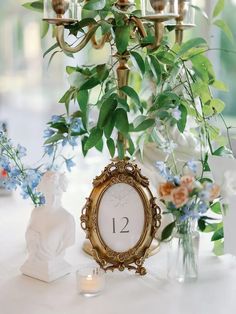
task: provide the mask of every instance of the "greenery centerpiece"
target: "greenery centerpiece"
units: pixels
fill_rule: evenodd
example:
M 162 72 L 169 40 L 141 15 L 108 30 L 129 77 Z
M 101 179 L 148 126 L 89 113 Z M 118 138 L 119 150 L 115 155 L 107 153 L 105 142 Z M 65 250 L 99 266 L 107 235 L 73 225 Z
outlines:
M 230 138 L 223 138 L 221 131 L 214 125 L 213 118 L 223 119 L 222 112 L 225 105 L 220 99 L 214 97 L 213 89 L 226 90 L 225 85 L 217 79 L 211 62 L 206 54 L 211 49 L 203 38 L 192 38 L 182 44 L 174 43 L 169 39 L 174 27 L 166 27 L 162 41 L 157 44 L 156 35 L 156 30 L 153 24 L 149 22 L 144 23 L 142 27 L 138 29 L 137 22 L 141 14 L 140 7 L 140 1 L 135 1 L 136 9 L 122 10 L 114 0 L 91 0 L 80 2 L 82 13 L 80 20 L 65 26 L 70 36 L 73 36 L 78 45 L 88 36 L 88 29 L 94 29 L 91 38 L 96 39 L 93 35 L 100 36 L 110 48 L 112 57 L 109 63 L 85 66 L 66 66 L 66 71 L 70 85 L 68 89 L 58 102 L 65 105 L 65 114 L 52 117 L 45 132 L 45 152 L 55 161 L 58 154 L 65 145 L 70 145 L 74 147 L 81 145 L 84 156 L 93 148 L 102 151 L 107 147 L 112 158 L 117 155 L 120 160 L 126 157 L 132 158 L 138 155 L 142 158 L 146 143 L 151 143 L 159 149 L 165 152 L 165 162 L 172 171 L 178 170 L 178 161 L 175 156 L 175 143 L 170 134 L 174 127 L 183 136 L 191 120 L 191 127 L 187 129 L 197 139 L 200 153 L 197 159 L 201 165 L 202 173 L 201 178 L 202 182 L 210 182 L 208 159 L 209 154 L 216 155 L 232 155 Z M 222 222 L 211 224 L 207 216 L 203 216 L 199 222 L 199 227 L 203 231 L 207 228 L 214 232 L 213 238 L 216 242 L 217 249 L 222 243 L 223 231 Z M 232 36 L 226 24 L 222 19 L 218 18 L 224 7 L 224 1 L 218 0 L 213 13 L 213 23 L 224 31 L 230 37 Z M 63 50 L 56 41 L 43 55 L 51 54 L 51 58 L 59 51 L 73 57 L 73 45 L 70 52 Z M 26 3 L 24 7 L 43 12 L 43 0 Z M 126 74 L 125 78 L 121 83 L 119 76 L 119 69 L 125 70 Z M 50 30 L 48 23 L 43 22 L 44 31 L 43 36 Z M 74 165 L 73 160 L 66 160 L 69 169 Z M 97 111 L 97 120 L 92 117 L 93 111 Z M 55 35 L 55 26 L 51 25 L 52 34 Z M 217 206 L 217 213 L 221 213 L 221 209 Z M 11 170 L 7 174 L 12 177 Z M 199 12 L 199 7 L 193 7 Z M 99 46 L 98 40 L 94 45 Z

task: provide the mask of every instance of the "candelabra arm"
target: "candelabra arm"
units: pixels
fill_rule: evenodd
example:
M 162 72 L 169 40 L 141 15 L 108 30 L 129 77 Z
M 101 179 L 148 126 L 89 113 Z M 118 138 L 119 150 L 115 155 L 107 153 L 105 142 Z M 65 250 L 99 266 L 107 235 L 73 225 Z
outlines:
M 128 85 L 128 82 L 130 70 L 127 63 L 129 56 L 127 53 L 126 55 L 120 56 L 116 55 L 119 59 L 119 64 L 116 70 L 117 74 L 118 85 L 119 89 L 124 86 Z M 129 143 L 127 139 L 127 138 L 124 137 L 122 133 L 118 132 L 118 141 L 123 144 L 124 153 L 124 155 L 129 148 Z M 127 99 L 127 95 L 120 90 L 119 91 L 119 96 L 124 99 L 126 100 Z
M 154 25 L 155 29 L 155 41 L 153 45 L 149 46 L 150 49 L 153 50 L 157 49 L 161 44 L 162 38 L 163 38 L 164 30 L 164 24 L 163 22 L 155 21 Z
M 67 52 L 74 53 L 78 52 L 84 48 L 94 35 L 96 31 L 99 26 L 98 24 L 95 25 L 90 27 L 90 28 L 82 40 L 79 44 L 73 47 L 74 46 L 71 46 L 67 43 L 66 42 L 64 38 L 64 26 L 62 25 L 58 25 L 56 28 L 56 35 L 57 41 L 62 50 L 66 51 Z
M 109 31 L 108 33 L 104 34 L 99 41 L 98 39 L 97 41 L 95 34 L 92 36 L 91 41 L 92 45 L 94 49 L 102 49 L 104 47 L 105 43 L 110 41 L 111 35 Z M 107 21 L 108 23 L 112 23 L 113 21 L 112 17 L 111 19 L 110 17 Z M 93 25 L 89 26 L 89 30 L 93 27 L 91 26 Z
M 141 36 L 141 37 L 145 38 L 147 35 L 147 33 L 144 26 L 143 25 L 142 21 L 138 18 L 133 16 L 129 19 L 134 22 L 137 27 L 138 31 Z
M 111 34 L 104 34 L 101 38 L 100 40 L 97 40 L 94 34 L 91 39 L 91 41 L 92 45 L 94 49 L 102 49 L 104 47 L 105 43 L 109 41 L 110 35 Z
M 182 44 L 183 40 L 183 29 L 178 27 L 177 25 L 175 32 L 175 42 L 179 44 L 180 45 Z

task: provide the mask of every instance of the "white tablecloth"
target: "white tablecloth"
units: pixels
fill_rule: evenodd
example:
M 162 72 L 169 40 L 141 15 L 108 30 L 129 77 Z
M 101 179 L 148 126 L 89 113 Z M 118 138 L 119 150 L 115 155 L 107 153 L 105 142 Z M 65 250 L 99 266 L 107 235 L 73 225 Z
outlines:
M 22 275 L 19 270 L 26 258 L 26 251 L 24 235 L 31 209 L 29 203 L 21 200 L 15 193 L 12 197 L 0 197 L 0 314 L 93 314 L 119 314 L 123 313 L 148 314 L 236 314 L 236 261 L 231 255 L 218 258 L 211 253 L 211 244 L 209 238 L 205 236 L 201 238 L 199 269 L 199 278 L 197 282 L 189 284 L 182 284 L 166 280 L 166 257 L 165 247 L 162 248 L 161 252 L 145 261 L 149 272 L 147 276 L 140 277 L 130 272 L 118 272 L 106 274 L 106 290 L 99 296 L 88 299 L 77 294 L 76 289 L 75 274 L 73 273 L 50 284 Z M 66 256 L 68 261 L 76 267 L 91 262 L 91 259 L 82 252 L 81 247 L 85 236 L 79 228 L 79 221 L 81 206 L 83 199 L 77 200 L 69 197 L 65 202 L 69 211 L 75 215 L 77 222 L 77 242 L 75 246 L 69 249 Z M 74 193 L 73 189 L 69 192 Z

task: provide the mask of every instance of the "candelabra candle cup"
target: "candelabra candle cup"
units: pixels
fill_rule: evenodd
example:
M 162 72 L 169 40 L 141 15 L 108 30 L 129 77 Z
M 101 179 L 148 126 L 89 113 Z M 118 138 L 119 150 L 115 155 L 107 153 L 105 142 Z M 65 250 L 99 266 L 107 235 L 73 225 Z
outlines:
M 80 3 L 79 5 L 80 0 L 44 0 L 44 18 L 47 22 L 59 25 L 62 24 L 66 24 L 74 22 L 78 19 L 78 15 L 81 8 Z
M 103 270 L 98 267 L 85 267 L 76 272 L 77 289 L 78 293 L 87 297 L 97 296 L 97 295 L 101 294 L 105 287 L 105 273 Z
M 56 13 L 58 17 L 62 18 L 62 17 L 68 9 L 69 7 L 69 1 L 67 0 L 52 0 L 52 7 L 53 9 Z
M 178 13 L 178 0 L 142 0 L 142 12 L 143 18 L 147 19 L 148 20 L 158 20 L 159 22 L 163 22 L 171 18 L 173 18 L 177 17 Z
M 195 26 L 195 11 L 193 7 L 192 6 L 192 1 L 190 0 L 178 0 L 178 15 L 175 20 L 171 20 L 166 23 L 166 25 L 172 25 L 177 24 L 177 27 L 182 29 L 189 28 Z
M 159 13 L 163 11 L 167 3 L 167 1 L 163 0 L 150 0 L 150 3 L 152 7 L 155 12 L 159 12 Z

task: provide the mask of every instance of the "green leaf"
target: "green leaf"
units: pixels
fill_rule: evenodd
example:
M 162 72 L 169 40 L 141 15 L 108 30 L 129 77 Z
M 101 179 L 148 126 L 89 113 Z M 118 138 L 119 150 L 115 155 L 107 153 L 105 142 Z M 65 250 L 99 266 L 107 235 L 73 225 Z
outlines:
M 59 133 L 58 133 L 54 135 L 48 139 L 44 142 L 45 145 L 54 143 L 59 141 L 63 139 L 64 139 L 64 138 L 63 134 Z
M 198 37 L 198 38 L 191 39 L 186 42 L 183 44 L 182 45 L 177 55 L 179 56 L 177 57 L 180 57 L 186 53 L 186 52 L 195 47 L 203 47 L 201 46 L 207 47 L 207 43 L 205 39 L 201 38 Z
M 143 77 L 145 73 L 145 65 L 144 61 L 142 57 L 138 52 L 133 51 L 129 54 L 131 54 L 132 61 L 135 66 L 135 67 L 139 69 Z
M 113 159 L 115 152 L 115 144 L 112 138 L 111 138 L 107 140 L 107 146 L 109 150 L 111 156 Z
M 120 54 L 123 54 L 127 49 L 130 37 L 130 30 L 129 26 L 125 25 L 124 25 L 120 27 L 116 27 L 115 32 L 115 40 L 117 49 Z
M 211 207 L 210 207 L 213 212 L 217 214 L 222 214 L 221 205 L 221 203 L 219 202 L 214 203 Z
M 214 243 L 213 253 L 217 256 L 221 256 L 224 255 L 224 241 L 220 240 L 216 241 Z
M 75 89 L 73 88 L 71 88 L 67 91 L 66 92 L 59 101 L 59 103 L 64 103 L 66 108 L 67 113 L 69 113 L 69 106 L 70 102 L 74 95 L 75 91 Z
M 217 20 L 213 23 L 213 24 L 220 28 L 225 34 L 232 43 L 234 41 L 234 37 L 232 32 L 228 25 L 224 20 L 219 19 Z
M 210 105 L 212 108 L 214 112 L 215 113 L 219 114 L 220 113 L 224 110 L 225 106 L 225 103 L 219 99 L 212 99 L 210 103 Z
M 117 142 L 117 146 L 118 156 L 120 160 L 124 159 L 125 154 L 124 147 L 123 143 L 122 142 L 118 140 Z
M 203 81 L 208 83 L 209 84 L 213 84 L 215 80 L 215 75 L 212 63 L 210 61 L 208 58 L 202 55 L 193 56 L 191 60 L 193 64 L 193 68 L 195 72 L 200 78 Z
M 126 100 L 127 99 L 122 98 L 118 96 L 117 97 L 118 104 L 117 108 L 121 108 L 128 112 L 130 111 L 129 106 Z
M 207 14 L 204 10 L 201 10 L 203 9 L 199 7 L 199 6 L 191 4 L 192 9 L 193 8 L 200 13 L 201 13 L 202 16 L 208 20 L 209 18 Z
M 200 218 L 198 221 L 198 226 L 199 230 L 203 232 L 205 230 L 206 226 L 206 221 L 204 219 Z
M 22 5 L 24 7 L 27 9 L 39 12 L 43 12 L 43 2 L 41 1 L 35 1 L 33 2 L 29 2 Z
M 96 11 L 101 10 L 105 7 L 106 3 L 106 0 L 89 0 L 83 7 L 84 10 L 93 10 L 91 11 L 95 10 Z
M 183 133 L 185 129 L 187 121 L 187 117 L 188 113 L 186 108 L 185 106 L 181 104 L 180 106 L 179 104 L 179 109 L 181 112 L 181 117 L 179 121 L 177 121 L 177 126 L 180 132 Z
M 214 241 L 217 241 L 224 238 L 224 231 L 222 226 L 221 228 L 217 229 L 214 233 L 211 239 L 212 243 Z
M 104 133 L 107 139 L 109 139 L 110 138 L 114 128 L 115 124 L 115 112 L 109 116 L 109 120 L 107 121 L 105 126 L 104 127 Z
M 131 156 L 135 153 L 135 147 L 133 142 L 130 136 L 129 140 L 129 144 L 128 151 Z
M 214 151 L 213 154 L 215 156 L 225 156 L 232 157 L 233 159 L 233 154 L 231 150 L 224 146 L 221 146 L 221 147 Z
M 162 69 L 159 62 L 158 62 L 157 58 L 153 55 L 149 55 L 148 57 L 149 63 L 149 65 L 154 76 L 157 82 L 158 85 L 161 81 L 162 73 Z
M 167 51 L 161 51 L 163 52 L 158 52 L 156 55 L 157 59 L 162 63 L 168 65 L 173 65 L 173 64 L 175 61 L 175 56 L 171 53 Z
M 102 33 L 103 35 L 109 33 L 111 31 L 112 25 L 104 20 L 101 20 L 100 22 Z
M 97 76 L 100 82 L 102 82 L 106 80 L 109 74 L 109 72 L 106 64 L 101 64 L 96 66 Z
M 95 146 L 100 139 L 102 138 L 103 132 L 101 129 L 97 128 L 93 128 L 91 131 L 91 132 L 85 144 L 85 147 L 84 145 L 85 150 L 88 150 Z
M 69 75 L 75 72 L 76 70 L 76 68 L 71 66 L 66 66 L 66 73 Z
M 139 124 L 136 128 L 134 128 L 133 132 L 138 132 L 143 131 L 151 127 L 155 124 L 155 120 L 153 119 L 147 119 L 145 120 Z
M 225 5 L 225 1 L 223 0 L 218 0 L 218 1 L 215 6 L 213 12 L 213 17 L 215 17 L 219 15 L 223 10 Z
M 49 53 L 53 50 L 57 48 L 58 47 L 59 47 L 58 43 L 53 44 L 49 49 L 48 49 L 44 52 L 43 57 L 43 58 Z
M 161 241 L 168 240 L 166 239 L 170 238 L 174 229 L 176 223 L 175 221 L 171 223 L 164 228 L 161 235 Z
M 227 92 L 229 91 L 228 87 L 224 84 L 224 82 L 217 80 L 216 79 L 212 85 L 213 88 L 214 86 L 214 88 L 222 91 Z
M 87 129 L 88 120 L 88 116 L 89 110 L 88 105 L 89 95 L 87 90 L 79 90 L 81 91 L 77 92 L 77 101 L 81 110 L 82 114 L 82 120 L 84 128 Z
M 99 128 L 103 128 L 106 124 L 110 116 L 110 115 L 115 109 L 117 105 L 117 101 L 114 99 L 113 94 L 110 97 L 103 102 L 101 107 L 100 109 L 98 121 L 98 126 Z
M 80 90 L 77 94 L 77 101 L 82 112 L 85 112 L 86 111 L 89 97 L 88 91 L 86 90 Z
M 213 224 L 208 224 L 205 229 L 204 232 L 205 233 L 210 233 L 215 232 L 218 228 L 219 230 L 219 223 L 211 223 Z
M 119 89 L 132 99 L 135 104 L 139 107 L 141 106 L 139 97 L 135 90 L 132 87 L 128 86 L 124 86 Z
M 100 152 L 104 151 L 103 150 L 103 139 L 101 138 L 97 143 L 95 146 L 96 149 Z
M 41 38 L 44 38 L 48 32 L 49 28 L 49 23 L 45 21 L 41 21 L 40 26 L 40 32 Z
M 128 133 L 129 129 L 129 124 L 128 120 L 127 113 L 126 111 L 120 108 L 115 111 L 115 124 L 117 129 L 122 133 Z
M 85 145 L 88 138 L 88 136 L 84 136 L 81 140 L 82 147 L 82 151 L 84 158 L 87 154 L 88 150 L 85 149 Z
M 83 84 L 82 85 L 80 88 L 80 90 L 86 90 L 91 89 L 100 84 L 100 82 L 98 78 L 96 77 L 92 77 L 89 79 Z

